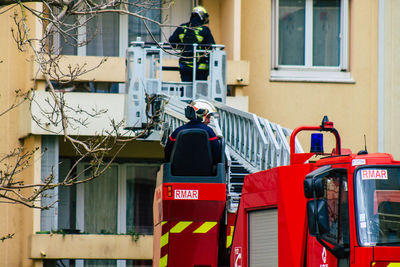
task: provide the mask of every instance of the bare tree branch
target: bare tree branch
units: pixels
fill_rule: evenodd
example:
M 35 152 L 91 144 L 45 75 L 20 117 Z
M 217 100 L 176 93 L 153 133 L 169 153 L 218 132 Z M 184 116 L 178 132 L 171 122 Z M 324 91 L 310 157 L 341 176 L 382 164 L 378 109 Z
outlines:
M 36 77 L 43 77 L 46 83 L 46 89 L 49 93 L 49 99 L 45 100 L 45 105 L 41 105 L 36 102 L 34 89 L 25 91 L 15 88 L 15 101 L 9 106 L 0 111 L 0 117 L 5 116 L 22 104 L 28 101 L 30 105 L 38 105 L 39 114 L 32 114 L 32 120 L 43 129 L 49 131 L 50 126 L 59 126 L 61 130 L 50 134 L 62 135 L 64 141 L 72 146 L 77 155 L 71 167 L 63 177 L 55 177 L 53 171 L 45 177 L 41 177 L 41 181 L 36 183 L 27 183 L 23 172 L 32 165 L 41 148 L 35 148 L 28 150 L 22 146 L 14 149 L 4 155 L 0 155 L 0 203 L 11 204 L 19 204 L 30 208 L 49 209 L 55 202 L 43 206 L 40 200 L 45 197 L 48 191 L 60 186 L 70 186 L 91 181 L 102 175 L 109 168 L 120 152 L 129 142 L 146 136 L 159 122 L 160 111 L 150 112 L 151 103 L 156 100 L 154 96 L 146 95 L 148 121 L 145 127 L 135 132 L 121 130 L 123 121 L 110 121 L 111 130 L 106 130 L 93 136 L 84 138 L 71 135 L 72 130 L 77 126 L 88 127 L 88 120 L 106 114 L 106 109 L 88 109 L 83 107 L 70 105 L 66 100 L 64 94 L 55 89 L 54 83 L 65 85 L 72 84 L 83 75 L 101 67 L 109 59 L 105 56 L 95 66 L 90 67 L 86 64 L 71 66 L 63 69 L 61 65 L 63 57 L 61 48 L 55 46 L 54 41 L 56 37 L 72 46 L 79 47 L 87 45 L 97 34 L 97 30 L 86 32 L 85 36 L 78 36 L 79 29 L 103 14 L 119 14 L 132 16 L 142 21 L 154 42 L 158 43 L 155 37 L 151 32 L 149 24 L 155 25 L 161 29 L 168 27 L 177 27 L 153 19 L 146 16 L 146 11 L 151 10 L 168 9 L 175 1 L 162 1 L 163 7 L 159 7 L 161 2 L 152 0 L 138 0 L 134 1 L 120 0 L 0 0 L 1 16 L 13 9 L 12 19 L 14 24 L 11 29 L 11 33 L 18 49 L 22 52 L 30 52 L 38 66 Z M 42 35 L 32 37 L 30 25 L 28 25 L 28 16 L 33 16 L 41 25 L 43 30 Z M 36 9 L 26 4 L 34 2 L 42 3 L 43 8 Z M 81 172 L 77 172 L 77 165 L 84 162 L 89 164 Z M 12 238 L 15 234 L 8 234 L 0 237 L 1 241 Z M 181 51 L 165 51 L 174 55 L 179 55 Z M 47 151 L 41 151 L 41 156 Z

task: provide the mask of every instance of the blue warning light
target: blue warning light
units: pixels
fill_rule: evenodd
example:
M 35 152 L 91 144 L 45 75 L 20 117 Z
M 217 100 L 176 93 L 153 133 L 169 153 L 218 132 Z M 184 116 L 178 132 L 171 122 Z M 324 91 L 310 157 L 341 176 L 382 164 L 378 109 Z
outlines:
M 323 134 L 321 133 L 312 133 L 311 136 L 311 147 L 310 152 L 313 153 L 322 153 L 324 152 L 323 145 Z

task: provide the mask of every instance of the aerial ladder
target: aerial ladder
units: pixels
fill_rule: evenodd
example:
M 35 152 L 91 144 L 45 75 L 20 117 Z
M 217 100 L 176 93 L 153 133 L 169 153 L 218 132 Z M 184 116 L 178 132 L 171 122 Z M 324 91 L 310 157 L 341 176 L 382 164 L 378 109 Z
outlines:
M 226 54 L 221 45 L 213 45 L 211 50 L 201 50 L 194 44 L 194 56 L 204 52 L 209 54 L 210 75 L 208 80 L 188 82 L 164 81 L 163 72 L 179 69 L 164 64 L 164 60 L 176 52 L 167 44 L 147 44 L 136 40 L 127 50 L 127 75 L 125 113 L 126 127 L 133 130 L 145 128 L 151 116 L 156 116 L 159 122 L 151 131 L 158 134 L 161 143 L 165 144 L 170 133 L 187 121 L 184 115 L 184 109 L 193 99 L 205 99 L 213 104 L 220 116 L 216 119 L 212 119 L 210 125 L 223 141 L 221 160 L 216 172 L 207 177 L 196 178 L 193 174 L 186 178 L 173 173 L 174 167 L 170 164 L 163 164 L 157 182 L 154 204 L 154 253 L 153 266 L 214 266 L 218 265 L 203 265 L 204 262 L 221 262 L 221 256 L 227 258 L 232 240 L 236 213 L 240 200 L 244 178 L 247 174 L 288 164 L 290 160 L 290 151 L 288 139 L 292 131 L 257 115 L 226 105 L 227 86 L 226 81 Z M 195 238 L 198 247 L 194 248 L 184 242 Z M 191 205 L 191 201 L 197 201 L 188 213 L 183 212 Z M 187 251 L 167 249 L 176 246 L 187 249 Z M 296 138 L 296 150 L 302 152 L 302 148 Z M 204 253 L 211 249 L 214 253 Z M 221 254 L 220 246 L 225 252 Z M 214 211 L 210 216 L 209 209 Z M 197 258 L 198 263 L 193 265 Z
M 222 45 L 213 45 L 211 51 L 200 50 L 194 44 L 194 54 L 209 52 L 210 62 L 210 78 L 206 81 L 183 82 L 177 81 L 163 81 L 163 72 L 173 70 L 177 71 L 178 67 L 165 66 L 163 61 L 174 53 L 170 45 L 164 44 L 147 44 L 141 41 L 134 41 L 128 49 L 127 54 L 127 73 L 125 113 L 126 128 L 141 129 L 147 125 L 149 117 L 158 113 L 160 123 L 152 131 L 158 133 L 161 143 L 165 144 L 168 136 L 173 130 L 187 122 L 184 114 L 184 110 L 188 103 L 195 99 L 206 99 L 214 105 L 219 114 L 219 119 L 213 119 L 210 125 L 216 132 L 218 136 L 223 137 L 226 144 L 225 152 L 230 170 L 227 181 L 228 195 L 230 209 L 236 210 L 239 201 L 244 175 L 279 166 L 288 164 L 290 159 L 290 151 L 288 139 L 292 130 L 251 113 L 240 110 L 225 104 L 227 91 L 226 74 L 227 69 L 226 54 Z M 296 138 L 296 151 L 302 151 L 302 147 Z

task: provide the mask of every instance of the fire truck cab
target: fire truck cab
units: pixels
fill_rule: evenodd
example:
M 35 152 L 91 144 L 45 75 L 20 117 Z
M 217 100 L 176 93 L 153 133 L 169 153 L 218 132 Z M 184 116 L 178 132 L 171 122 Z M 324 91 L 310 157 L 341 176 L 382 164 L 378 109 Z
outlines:
M 369 154 L 364 150 L 355 155 L 340 146 L 340 136 L 331 123 L 326 118 L 320 126 L 306 126 L 295 129 L 291 137 L 291 143 L 299 131 L 328 131 L 336 136 L 336 148 L 329 154 L 324 154 L 319 145 L 313 148 L 311 153 L 296 154 L 291 146 L 291 164 L 248 175 L 245 180 L 240 204 L 237 216 L 231 254 L 231 266 L 269 266 L 317 266 L 321 267 L 336 266 L 342 267 L 346 266 L 400 266 L 400 162 L 394 160 L 390 154 Z M 314 162 L 305 163 L 313 154 L 319 154 L 324 157 Z M 311 144 L 321 142 L 319 133 Z

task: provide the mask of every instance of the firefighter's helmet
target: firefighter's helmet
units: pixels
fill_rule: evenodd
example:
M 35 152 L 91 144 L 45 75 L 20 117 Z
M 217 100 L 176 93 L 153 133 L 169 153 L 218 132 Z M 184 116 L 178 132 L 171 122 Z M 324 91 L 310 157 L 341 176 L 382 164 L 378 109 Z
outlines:
M 199 120 L 203 122 L 204 122 L 207 117 L 211 117 L 212 116 L 216 118 L 218 117 L 218 114 L 216 108 L 209 102 L 205 100 L 195 100 L 190 103 L 191 104 L 187 106 L 185 110 L 185 115 L 188 119 L 192 121 L 195 120 Z
M 209 102 L 205 100 L 199 99 L 200 100 L 195 100 L 189 105 L 194 109 L 196 118 L 204 122 L 207 117 L 211 117 L 212 116 L 216 118 L 218 115 L 216 108 Z
M 209 15 L 205 8 L 202 6 L 197 6 L 193 8 L 192 12 L 192 16 L 198 15 L 201 20 L 203 24 L 207 24 L 209 21 Z

